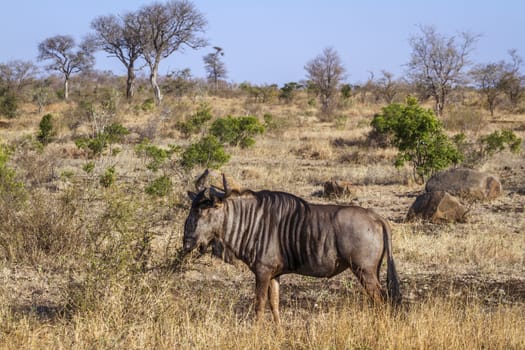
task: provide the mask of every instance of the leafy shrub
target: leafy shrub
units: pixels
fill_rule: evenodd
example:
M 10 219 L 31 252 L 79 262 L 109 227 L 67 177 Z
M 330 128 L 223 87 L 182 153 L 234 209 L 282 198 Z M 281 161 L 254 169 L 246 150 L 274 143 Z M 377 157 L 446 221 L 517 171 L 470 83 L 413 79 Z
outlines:
M 119 142 L 121 142 L 126 135 L 129 135 L 129 130 L 120 124 L 118 123 L 114 123 L 109 125 L 104 129 L 103 133 L 105 136 L 107 143 L 111 144 Z
M 105 147 L 106 146 L 102 137 L 96 136 L 98 137 L 91 138 L 87 138 L 83 137 L 75 139 L 75 145 L 80 149 L 86 149 L 86 148 L 91 151 L 91 156 L 96 156 L 101 155 Z
M 90 161 L 88 162 L 82 166 L 82 168 L 87 174 L 91 174 L 93 171 L 95 167 L 95 163 L 92 161 Z
M 16 96 L 11 94 L 5 94 L 4 96 L 0 96 L 0 115 L 3 115 L 11 119 L 16 117 L 17 116 L 18 106 L 18 100 Z
M 140 144 L 135 147 L 135 151 L 138 156 L 140 156 L 150 159 L 149 163 L 146 164 L 146 168 L 154 172 L 158 171 L 161 166 L 175 153 L 180 151 L 180 146 L 170 145 L 168 149 L 164 149 L 154 145 L 150 143 L 149 139 L 144 139 Z
M 171 179 L 167 176 L 164 175 L 154 180 L 146 187 L 145 192 L 148 194 L 155 196 L 162 197 L 167 195 L 171 189 L 172 187 L 172 183 Z
M 15 170 L 8 165 L 8 161 L 13 151 L 8 147 L 0 143 L 0 199 L 10 202 L 13 207 L 22 202 L 23 202 L 26 197 L 26 193 L 25 188 L 23 182 L 17 180 L 17 176 Z
M 175 126 L 186 138 L 193 134 L 197 134 L 203 131 L 205 124 L 212 119 L 211 108 L 207 103 L 203 103 L 196 112 L 185 121 L 181 121 L 177 122 Z
M 291 103 L 293 100 L 295 96 L 297 91 L 303 88 L 303 86 L 302 85 L 295 82 L 291 82 L 284 84 L 284 85 L 279 91 L 279 100 L 283 100 L 287 103 Z
M 145 100 L 144 100 L 140 108 L 141 108 L 142 111 L 147 112 L 153 111 L 155 108 L 155 103 L 153 98 L 149 98 Z
M 111 166 L 106 169 L 102 175 L 100 175 L 100 179 L 99 180 L 101 185 L 106 188 L 110 187 L 115 181 L 116 175 L 115 167 Z
M 101 132 L 97 134 L 93 137 L 87 138 L 84 137 L 76 139 L 75 142 L 76 146 L 81 149 L 85 149 L 86 148 L 90 150 L 92 156 L 100 156 L 107 147 L 117 142 L 121 142 L 125 135 L 129 135 L 129 130 L 128 130 L 120 124 L 116 123 L 109 125 Z
M 53 122 L 52 120 L 53 118 L 51 114 L 47 114 L 42 117 L 42 118 L 39 124 L 39 132 L 37 136 L 37 138 L 43 145 L 47 145 L 52 139 L 53 133 Z
M 226 143 L 232 146 L 239 146 L 242 148 L 246 148 L 251 146 L 256 142 L 253 138 L 255 135 L 264 133 L 265 128 L 255 116 L 244 116 L 235 118 L 231 116 L 227 116 L 226 118 L 219 118 L 214 121 L 210 129 L 210 133 L 214 136 L 221 142 Z
M 487 135 L 480 138 L 479 141 L 481 145 L 481 149 L 480 156 L 482 157 L 491 156 L 508 148 L 511 152 L 516 153 L 520 152 L 521 144 L 522 140 L 515 135 L 512 130 L 497 130 L 492 133 Z
M 396 166 L 401 166 L 407 161 L 412 163 L 414 179 L 423 181 L 429 175 L 452 164 L 457 164 L 462 160 L 462 156 L 454 145 L 443 132 L 442 125 L 432 110 L 422 108 L 414 97 L 408 97 L 405 104 L 391 104 L 383 108 L 382 114 L 375 115 L 371 123 L 372 129 L 372 135 L 386 136 L 386 141 L 391 145 L 398 148 L 399 152 L 395 162 Z
M 229 161 L 230 155 L 225 152 L 222 144 L 214 135 L 210 135 L 203 138 L 198 142 L 189 146 L 183 153 L 182 156 L 181 164 L 186 170 L 190 170 L 196 166 L 200 166 L 208 168 L 218 168 Z

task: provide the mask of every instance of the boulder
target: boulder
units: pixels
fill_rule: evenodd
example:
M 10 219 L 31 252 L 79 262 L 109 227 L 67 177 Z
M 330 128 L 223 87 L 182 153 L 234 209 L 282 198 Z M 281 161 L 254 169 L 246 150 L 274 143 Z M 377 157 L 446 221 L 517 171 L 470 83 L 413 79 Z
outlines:
M 435 223 L 454 222 L 464 222 L 467 214 L 467 209 L 461 204 L 457 198 L 444 191 L 434 191 L 432 192 L 427 192 L 417 197 L 409 210 L 407 217 L 407 221 L 410 221 L 416 218 L 421 218 Z
M 339 196 L 348 195 L 351 193 L 352 183 L 348 181 L 341 181 L 331 180 L 325 182 L 323 187 L 324 189 L 324 195 L 329 197 L 330 196 Z
M 426 187 L 426 192 L 441 191 L 445 191 L 453 195 L 466 199 L 483 200 L 496 198 L 501 194 L 502 188 L 500 181 L 493 176 L 487 173 L 465 168 L 451 169 L 434 174 L 427 182 Z

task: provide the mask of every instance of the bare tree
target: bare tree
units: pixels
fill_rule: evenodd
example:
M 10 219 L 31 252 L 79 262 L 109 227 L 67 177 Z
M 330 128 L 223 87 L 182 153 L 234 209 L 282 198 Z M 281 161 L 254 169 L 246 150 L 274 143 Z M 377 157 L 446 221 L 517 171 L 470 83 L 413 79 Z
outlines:
M 140 35 L 142 55 L 150 69 L 150 82 L 154 91 L 155 102 L 158 106 L 162 100 L 162 93 L 157 81 L 158 79 L 158 71 L 161 60 L 186 47 L 197 49 L 206 46 L 207 42 L 200 34 L 204 32 L 207 22 L 203 15 L 195 7 L 191 2 L 184 0 L 173 0 L 164 4 L 158 3 L 154 3 L 146 6 L 139 10 L 137 17 L 140 25 L 138 34 Z
M 33 82 L 38 72 L 38 67 L 32 62 L 28 61 L 14 60 L 4 64 L 0 64 L 0 80 L 6 88 L 10 91 L 17 93 L 21 91 L 25 87 Z
M 203 60 L 205 64 L 205 68 L 208 76 L 208 80 L 214 84 L 215 91 L 219 90 L 218 89 L 218 83 L 220 78 L 225 78 L 227 72 L 224 64 L 219 57 L 224 55 L 223 49 L 216 46 L 212 48 L 216 51 L 203 56 Z
M 394 100 L 399 91 L 399 85 L 397 81 L 392 77 L 394 77 L 393 73 L 383 70 L 381 71 L 382 77 L 377 80 L 376 87 L 377 94 L 388 104 L 392 104 Z
M 472 50 L 479 36 L 464 32 L 459 34 L 459 37 L 454 36 L 448 37 L 438 34 L 433 26 L 420 26 L 421 34 L 415 36 L 410 39 L 410 44 L 412 48 L 411 59 L 408 65 L 409 75 L 417 86 L 423 89 L 426 95 L 434 98 L 435 102 L 435 110 L 437 115 L 442 115 L 446 102 L 447 96 L 454 87 L 461 85 L 464 81 L 464 68 L 470 64 L 468 57 Z
M 309 82 L 310 88 L 317 92 L 321 105 L 321 112 L 324 117 L 328 117 L 332 115 L 334 109 L 337 103 L 337 94 L 339 85 L 344 77 L 345 71 L 340 58 L 336 50 L 332 48 L 324 48 L 323 53 L 307 63 L 304 67 L 307 73 L 307 79 Z
M 50 60 L 52 62 L 45 68 L 57 71 L 64 75 L 64 99 L 68 101 L 69 93 L 69 82 L 72 74 L 91 69 L 95 61 L 93 54 L 94 48 L 89 41 L 85 41 L 75 50 L 76 45 L 73 37 L 65 35 L 59 35 L 45 39 L 38 46 L 39 53 L 38 60 Z
M 499 62 L 497 63 L 493 63 L 476 65 L 470 72 L 473 80 L 477 87 L 485 97 L 491 116 L 493 116 L 496 107 L 498 95 L 501 93 L 503 80 L 506 74 L 504 62 Z
M 127 73 L 126 92 L 126 96 L 128 100 L 132 99 L 135 91 L 136 67 L 136 63 L 141 54 L 140 27 L 141 23 L 138 19 L 136 13 L 127 13 L 120 17 L 114 15 L 102 16 L 98 17 L 92 21 L 91 27 L 95 32 L 94 39 L 96 47 L 108 53 L 110 57 L 116 57 L 126 68 Z
M 520 69 L 523 64 L 523 59 L 518 54 L 516 49 L 512 49 L 508 51 L 511 58 L 511 62 L 505 65 L 505 75 L 502 82 L 501 86 L 502 90 L 506 93 L 510 102 L 512 106 L 516 106 L 518 103 L 523 93 L 523 86 L 525 81 L 525 77 L 520 74 Z

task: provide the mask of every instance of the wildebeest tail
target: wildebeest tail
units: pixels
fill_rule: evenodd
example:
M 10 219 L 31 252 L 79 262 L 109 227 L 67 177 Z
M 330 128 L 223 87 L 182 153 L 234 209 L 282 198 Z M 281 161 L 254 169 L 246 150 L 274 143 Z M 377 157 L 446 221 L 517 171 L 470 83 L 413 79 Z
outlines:
M 386 220 L 383 220 L 383 235 L 384 243 L 387 255 L 387 297 L 392 304 L 396 305 L 401 303 L 402 297 L 400 290 L 400 284 L 393 257 L 392 248 L 391 230 L 390 226 Z

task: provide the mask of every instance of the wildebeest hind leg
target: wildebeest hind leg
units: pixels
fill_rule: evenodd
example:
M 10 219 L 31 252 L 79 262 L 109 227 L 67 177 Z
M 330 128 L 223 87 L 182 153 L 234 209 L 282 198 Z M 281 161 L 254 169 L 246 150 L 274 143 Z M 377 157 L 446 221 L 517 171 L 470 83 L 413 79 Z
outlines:
M 369 296 L 375 304 L 383 304 L 383 297 L 381 291 L 381 286 L 376 274 L 374 271 L 363 270 L 361 269 L 357 269 L 353 271 L 357 277 Z

